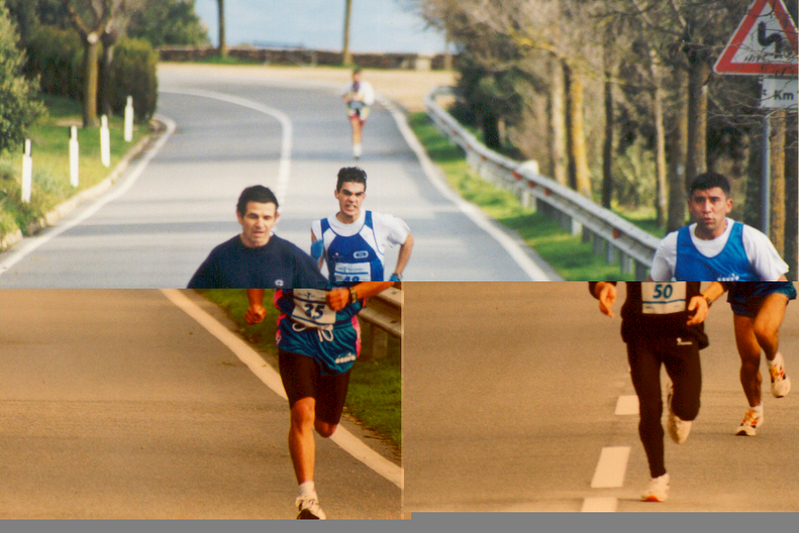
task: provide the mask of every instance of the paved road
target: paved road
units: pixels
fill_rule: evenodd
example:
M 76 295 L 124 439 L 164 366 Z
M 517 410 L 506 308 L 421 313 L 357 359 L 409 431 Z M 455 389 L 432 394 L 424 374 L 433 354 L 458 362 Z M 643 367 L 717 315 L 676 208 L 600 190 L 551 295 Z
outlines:
M 150 288 L 183 287 L 212 247 L 240 231 L 234 213 L 236 198 L 245 186 L 260 183 L 275 189 L 282 204 L 276 233 L 306 249 L 310 246 L 310 221 L 333 214 L 337 208 L 333 193 L 338 168 L 352 164 L 349 127 L 337 89 L 270 79 L 257 70 L 243 71 L 220 68 L 178 68 L 166 66 L 159 68 L 159 115 L 177 127 L 139 176 L 133 166 L 117 187 L 131 188 L 109 203 L 105 197 L 76 211 L 56 226 L 0 255 L 0 287 L 59 288 Z M 408 280 L 528 280 L 538 275 L 527 255 L 515 261 L 497 239 L 466 216 L 458 203 L 430 181 L 387 108 L 377 104 L 365 129 L 364 156 L 358 163 L 369 174 L 366 208 L 397 215 L 408 222 L 415 237 L 414 254 L 405 275 Z M 75 225 L 88 208 L 97 212 Z M 396 263 L 396 250 L 387 256 L 387 265 Z M 492 224 L 483 224 L 507 240 Z
M 295 482 L 286 444 L 288 413 L 286 401 L 267 388 L 230 350 L 157 290 L 5 290 L 0 301 L 0 420 L 0 518 L 116 519 L 217 518 L 294 518 Z M 400 489 L 327 440 L 317 439 L 317 487 L 328 516 L 340 518 L 399 518 Z
M 404 349 L 405 511 L 580 511 L 587 501 L 615 502 L 618 511 L 799 511 L 799 380 L 794 376 L 794 391 L 783 400 L 764 395 L 765 423 L 755 439 L 732 436 L 747 406 L 737 378 L 739 365 L 732 330 L 732 314 L 726 302 L 714 304 L 708 324 L 711 346 L 702 353 L 703 379 L 702 407 L 688 442 L 679 446 L 666 439 L 666 465 L 672 476 L 671 500 L 664 504 L 646 504 L 637 500 L 649 477 L 644 453 L 637 436 L 637 415 L 614 415 L 619 397 L 634 395 L 619 333 L 620 321 L 600 314 L 584 283 L 431 283 L 405 286 Z M 631 447 L 622 487 L 590 488 L 602 449 L 606 447 Z M 799 306 L 791 303 L 781 333 L 781 346 L 791 375 L 799 377 Z

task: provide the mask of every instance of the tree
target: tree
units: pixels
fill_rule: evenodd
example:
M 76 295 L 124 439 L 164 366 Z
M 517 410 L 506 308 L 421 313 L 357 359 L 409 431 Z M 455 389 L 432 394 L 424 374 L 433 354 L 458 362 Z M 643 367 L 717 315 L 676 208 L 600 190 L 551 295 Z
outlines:
M 26 80 L 21 71 L 26 56 L 17 47 L 18 33 L 15 25 L 11 20 L 4 2 L 0 0 L 0 151 L 17 146 L 24 141 L 25 131 L 44 111 L 44 107 L 36 98 L 38 88 L 36 83 Z
M 352 0 L 345 0 L 345 13 L 343 37 L 342 62 L 343 65 L 347 65 L 352 63 L 352 55 L 349 48 L 351 15 L 352 7 Z
M 228 51 L 225 36 L 225 11 L 224 0 L 217 0 L 218 8 L 218 25 L 219 43 L 218 50 L 219 56 L 224 58 L 228 56 Z
M 169 45 L 206 45 L 210 43 L 207 29 L 201 22 L 195 11 L 195 0 L 150 0 L 144 9 L 138 9 L 132 13 L 127 32 L 129 37 L 147 40 L 154 47 Z
M 62 0 L 63 7 L 67 10 L 73 26 L 80 35 L 84 50 L 83 127 L 93 127 L 97 125 L 98 68 L 100 41 L 103 34 L 109 30 L 120 7 L 126 0 Z

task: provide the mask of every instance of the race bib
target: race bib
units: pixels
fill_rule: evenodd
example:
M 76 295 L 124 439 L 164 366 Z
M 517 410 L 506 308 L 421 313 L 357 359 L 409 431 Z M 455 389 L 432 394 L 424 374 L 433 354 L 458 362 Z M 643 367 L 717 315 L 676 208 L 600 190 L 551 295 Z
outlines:
M 687 282 L 642 282 L 641 286 L 642 296 L 642 314 L 654 314 L 658 315 L 678 313 L 686 311 L 687 307 L 686 299 L 687 289 Z
M 292 320 L 307 326 L 315 328 L 329 326 L 335 324 L 336 318 L 336 312 L 326 306 L 326 298 L 327 291 L 318 289 L 293 289 L 294 308 L 291 317 Z
M 363 262 L 359 263 L 336 263 L 334 273 L 334 278 L 335 282 L 344 283 L 356 282 L 371 281 L 371 270 L 369 262 Z

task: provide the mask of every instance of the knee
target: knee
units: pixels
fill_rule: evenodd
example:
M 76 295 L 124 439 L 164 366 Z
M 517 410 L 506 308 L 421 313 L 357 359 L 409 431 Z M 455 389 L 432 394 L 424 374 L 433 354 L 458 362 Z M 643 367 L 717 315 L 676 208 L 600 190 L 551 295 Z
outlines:
M 315 407 L 313 401 L 306 401 L 310 399 L 302 399 L 297 401 L 291 409 L 291 421 L 292 427 L 299 428 L 306 428 L 314 424 L 315 414 Z
M 333 435 L 337 428 L 337 424 L 331 424 L 324 422 L 316 421 L 315 425 L 316 431 L 320 436 L 324 438 L 328 438 Z

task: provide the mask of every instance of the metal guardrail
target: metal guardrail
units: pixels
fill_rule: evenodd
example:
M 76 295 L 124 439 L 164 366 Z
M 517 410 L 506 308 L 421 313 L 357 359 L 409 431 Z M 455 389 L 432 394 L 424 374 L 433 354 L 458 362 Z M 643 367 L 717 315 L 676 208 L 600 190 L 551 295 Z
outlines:
M 575 235 L 581 233 L 584 242 L 593 242 L 594 254 L 605 254 L 605 260 L 610 264 L 618 262 L 623 273 L 634 273 L 636 280 L 645 280 L 659 240 L 610 211 L 599 206 L 576 192 L 538 173 L 536 165 L 520 163 L 487 148 L 435 102 L 437 97 L 454 94 L 451 87 L 439 87 L 425 95 L 425 108 L 428 115 L 442 133 L 464 150 L 468 163 L 483 178 L 497 185 L 514 191 L 519 197 L 523 205 L 540 210 L 559 222 L 563 228 Z
M 402 307 L 402 291 L 396 288 L 390 288 L 379 294 L 368 299 L 367 304 L 358 315 L 362 319 L 373 326 L 371 336 L 367 341 L 371 346 L 371 352 L 374 358 L 379 358 L 386 355 L 388 340 L 389 335 L 402 339 L 402 325 L 401 321 Z

